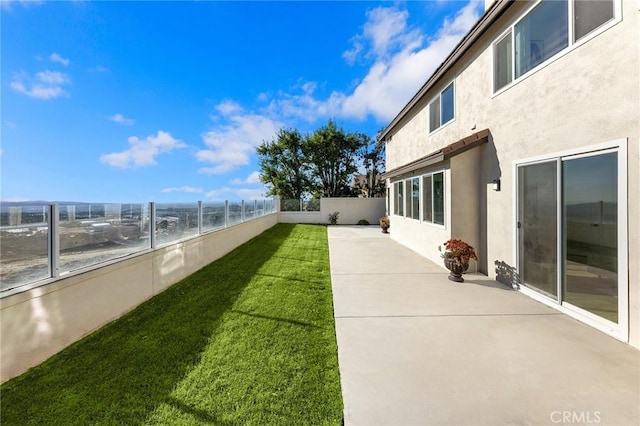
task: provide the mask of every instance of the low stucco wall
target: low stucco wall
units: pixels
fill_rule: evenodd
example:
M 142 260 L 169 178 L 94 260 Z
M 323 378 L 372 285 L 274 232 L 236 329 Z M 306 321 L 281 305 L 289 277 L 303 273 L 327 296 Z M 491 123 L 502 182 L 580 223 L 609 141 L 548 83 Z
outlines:
M 136 307 L 143 302 L 224 255 L 278 223 L 278 214 L 272 214 L 164 247 L 46 285 L 0 299 L 1 330 L 0 355 L 1 361 L 0 382 L 4 382 L 37 365 L 69 345 Z
M 327 224 L 329 221 L 329 215 L 334 212 L 339 212 L 338 224 L 349 225 L 357 224 L 362 219 L 367 220 L 371 225 L 379 223 L 379 218 L 385 215 L 386 207 L 386 198 L 322 198 L 320 201 L 320 212 L 279 212 L 279 221 L 283 223 L 308 223 Z

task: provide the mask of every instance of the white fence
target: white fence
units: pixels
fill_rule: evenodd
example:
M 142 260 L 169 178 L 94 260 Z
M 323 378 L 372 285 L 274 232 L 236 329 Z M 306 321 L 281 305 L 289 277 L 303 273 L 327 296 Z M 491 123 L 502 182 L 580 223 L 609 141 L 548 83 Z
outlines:
M 361 220 L 365 220 L 373 225 L 379 223 L 379 218 L 385 215 L 386 209 L 386 198 L 322 198 L 320 201 L 320 211 L 279 211 L 279 222 L 286 223 L 303 223 L 326 224 L 329 222 L 329 215 L 335 212 L 339 212 L 338 224 L 349 225 L 357 224 Z

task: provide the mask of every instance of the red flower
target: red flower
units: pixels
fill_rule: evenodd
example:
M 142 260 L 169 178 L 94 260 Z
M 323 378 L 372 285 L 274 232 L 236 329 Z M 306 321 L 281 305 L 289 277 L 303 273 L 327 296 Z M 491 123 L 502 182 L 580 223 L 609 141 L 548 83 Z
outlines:
M 459 239 L 450 239 L 444 243 L 446 250 L 444 257 L 449 258 L 455 258 L 460 264 L 464 264 L 468 263 L 469 259 L 477 260 L 478 259 L 473 247 L 463 241 Z

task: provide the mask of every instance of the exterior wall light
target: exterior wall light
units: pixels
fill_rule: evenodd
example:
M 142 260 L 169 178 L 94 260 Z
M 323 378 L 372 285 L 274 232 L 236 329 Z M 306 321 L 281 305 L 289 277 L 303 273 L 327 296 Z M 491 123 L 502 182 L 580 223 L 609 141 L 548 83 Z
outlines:
M 500 179 L 494 179 L 492 183 L 493 183 L 493 190 L 496 191 L 500 191 Z

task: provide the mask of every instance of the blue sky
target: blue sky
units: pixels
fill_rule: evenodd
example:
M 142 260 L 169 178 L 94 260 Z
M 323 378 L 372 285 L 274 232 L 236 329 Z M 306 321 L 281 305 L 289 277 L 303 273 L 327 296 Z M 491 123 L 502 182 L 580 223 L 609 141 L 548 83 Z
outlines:
M 258 179 L 259 168 L 254 148 L 265 140 L 272 140 L 279 128 L 295 128 L 306 134 L 334 119 L 347 130 L 363 132 L 373 137 L 400 111 L 483 12 L 483 1 L 333 2 L 249 2 L 187 1 L 165 2 L 11 1 L 1 0 L 1 200 L 8 201 L 37 200 L 113 202 L 184 201 L 257 198 L 267 192 Z

